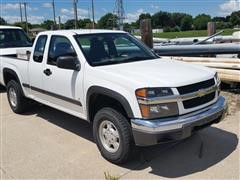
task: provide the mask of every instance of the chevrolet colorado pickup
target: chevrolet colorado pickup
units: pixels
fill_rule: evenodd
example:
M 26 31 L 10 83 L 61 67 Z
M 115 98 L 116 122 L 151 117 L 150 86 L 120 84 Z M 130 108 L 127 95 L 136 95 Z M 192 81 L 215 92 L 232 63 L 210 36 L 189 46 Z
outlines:
M 6 86 L 8 99 L 11 109 L 16 113 L 22 113 L 26 110 L 30 99 L 65 112 L 92 123 L 94 139 L 103 157 L 116 164 L 127 162 L 135 146 L 147 146 L 165 142 L 180 140 L 189 137 L 193 132 L 222 120 L 227 106 L 224 97 L 219 95 L 219 87 L 220 81 L 215 71 L 199 66 L 173 60 L 161 59 L 142 43 L 129 34 L 121 31 L 97 30 L 64 30 L 60 31 L 51 31 L 40 33 L 36 38 L 30 58 L 26 60 L 8 57 L 1 57 L 0 82 Z

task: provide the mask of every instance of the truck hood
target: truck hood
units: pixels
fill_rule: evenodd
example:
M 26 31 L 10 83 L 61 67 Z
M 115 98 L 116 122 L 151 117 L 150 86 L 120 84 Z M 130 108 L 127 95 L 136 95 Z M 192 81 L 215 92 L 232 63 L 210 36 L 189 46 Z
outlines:
M 96 68 L 101 71 L 102 78 L 106 80 L 106 76 L 111 81 L 115 80 L 117 84 L 121 83 L 126 86 L 133 85 L 137 88 L 144 87 L 177 87 L 195 83 L 202 81 L 207 80 L 214 77 L 215 71 L 205 67 L 201 66 L 169 59 L 153 59 L 155 60 L 150 60 L 135 62 L 112 65 L 97 67 Z

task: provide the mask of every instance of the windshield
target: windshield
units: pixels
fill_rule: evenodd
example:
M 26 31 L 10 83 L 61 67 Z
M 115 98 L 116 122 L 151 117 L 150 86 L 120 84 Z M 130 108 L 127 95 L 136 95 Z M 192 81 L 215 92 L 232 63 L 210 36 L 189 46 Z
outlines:
M 30 40 L 27 36 L 23 30 L 19 29 L 1 29 L 0 32 L 0 48 L 7 48 L 24 47 L 31 47 L 32 45 L 31 41 Z
M 84 55 L 88 62 L 91 66 L 95 66 L 115 64 L 139 61 L 152 59 L 156 59 L 157 57 L 153 52 L 129 34 L 123 33 L 98 33 L 100 34 L 76 35 L 75 37 L 84 54 Z

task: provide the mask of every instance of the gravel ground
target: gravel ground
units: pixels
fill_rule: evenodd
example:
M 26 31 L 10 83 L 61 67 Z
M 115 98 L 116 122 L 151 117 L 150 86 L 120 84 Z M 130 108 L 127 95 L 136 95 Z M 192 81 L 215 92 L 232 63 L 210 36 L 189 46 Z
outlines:
M 228 115 L 232 115 L 236 113 L 236 112 L 240 112 L 240 88 L 235 89 L 231 89 L 227 88 L 225 89 L 223 89 L 221 93 L 227 100 L 228 104 Z

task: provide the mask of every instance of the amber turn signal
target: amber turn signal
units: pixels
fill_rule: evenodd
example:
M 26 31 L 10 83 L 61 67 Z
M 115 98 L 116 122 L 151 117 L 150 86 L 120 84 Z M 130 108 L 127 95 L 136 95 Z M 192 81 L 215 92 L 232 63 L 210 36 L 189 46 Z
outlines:
M 147 90 L 145 89 L 139 89 L 137 90 L 136 91 L 136 96 L 139 97 L 147 97 Z
M 145 118 L 149 118 L 150 114 L 150 107 L 147 105 L 140 104 L 140 107 L 141 113 L 144 119 Z

